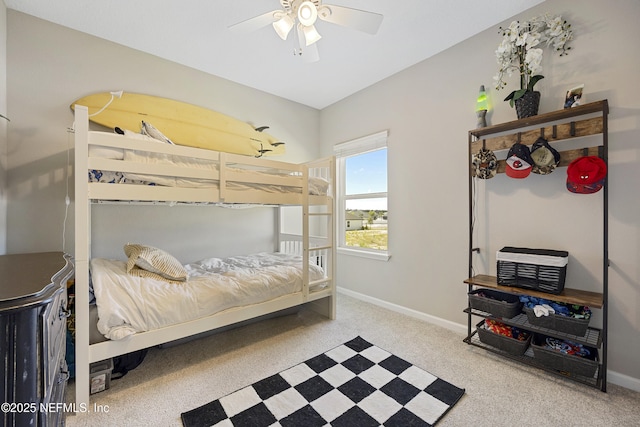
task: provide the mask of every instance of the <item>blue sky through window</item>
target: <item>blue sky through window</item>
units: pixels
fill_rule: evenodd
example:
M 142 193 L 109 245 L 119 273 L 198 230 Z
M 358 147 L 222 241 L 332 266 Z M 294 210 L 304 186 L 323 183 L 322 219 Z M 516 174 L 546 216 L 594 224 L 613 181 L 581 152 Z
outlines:
M 387 150 L 386 148 L 359 155 L 346 158 L 346 195 L 387 192 Z M 373 199 L 347 200 L 347 209 L 364 209 L 387 210 L 387 199 Z

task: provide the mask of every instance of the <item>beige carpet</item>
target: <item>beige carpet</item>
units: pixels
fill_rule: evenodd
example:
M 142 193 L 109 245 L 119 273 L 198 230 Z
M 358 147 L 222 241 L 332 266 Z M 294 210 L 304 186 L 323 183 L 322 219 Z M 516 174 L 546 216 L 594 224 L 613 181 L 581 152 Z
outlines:
M 607 393 L 516 364 L 462 342 L 463 337 L 450 331 L 340 294 L 338 300 L 338 319 L 331 321 L 305 309 L 296 314 L 266 320 L 165 349 L 151 349 L 142 365 L 122 379 L 112 382 L 109 390 L 93 395 L 89 414 L 81 416 L 67 416 L 67 426 L 181 426 L 180 414 L 223 396 L 269 375 L 283 370 L 359 335 L 443 379 L 466 389 L 466 394 L 437 426 L 636 426 L 640 425 L 640 393 L 609 384 Z M 67 402 L 74 401 L 74 382 L 68 386 Z

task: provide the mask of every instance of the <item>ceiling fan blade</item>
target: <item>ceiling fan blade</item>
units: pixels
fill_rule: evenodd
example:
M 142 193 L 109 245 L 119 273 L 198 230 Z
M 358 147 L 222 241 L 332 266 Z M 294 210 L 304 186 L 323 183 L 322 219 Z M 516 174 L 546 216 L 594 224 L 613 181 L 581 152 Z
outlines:
M 232 25 L 228 27 L 231 31 L 246 32 L 251 32 L 259 29 L 271 24 L 279 19 L 286 12 L 279 10 L 275 10 L 240 22 Z
M 322 20 L 346 27 L 351 28 L 371 34 L 376 34 L 380 26 L 383 19 L 383 15 L 376 13 L 341 6 L 331 5 L 321 5 L 318 9 L 318 18 Z

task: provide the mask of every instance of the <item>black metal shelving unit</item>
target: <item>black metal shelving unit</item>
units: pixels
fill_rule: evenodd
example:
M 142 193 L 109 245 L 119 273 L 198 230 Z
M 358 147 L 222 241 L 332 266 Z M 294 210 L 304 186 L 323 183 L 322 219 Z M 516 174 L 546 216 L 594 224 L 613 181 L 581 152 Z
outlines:
M 576 158 L 587 155 L 600 156 L 608 166 L 608 101 L 604 100 L 580 106 L 468 131 L 469 199 L 469 226 L 468 279 L 464 280 L 470 293 L 475 288 L 492 288 L 511 293 L 536 296 L 563 302 L 585 305 L 602 310 L 602 329 L 589 327 L 585 336 L 581 337 L 531 325 L 523 313 L 511 319 L 496 319 L 506 324 L 553 337 L 567 339 L 593 347 L 598 349 L 598 367 L 593 377 L 586 377 L 552 369 L 535 359 L 531 347 L 521 356 L 515 356 L 480 341 L 473 320 L 474 316 L 482 318 L 494 318 L 490 314 L 472 309 L 469 304 L 464 311 L 468 316 L 468 333 L 464 342 L 484 349 L 519 362 L 586 385 L 595 387 L 606 393 L 608 306 L 608 178 L 606 178 L 602 191 L 603 203 L 602 292 L 591 292 L 575 289 L 565 288 L 562 293 L 555 295 L 524 289 L 500 286 L 495 277 L 484 275 L 473 275 L 473 254 L 480 250 L 474 245 L 473 230 L 473 178 L 472 157 L 483 147 L 495 151 L 509 149 L 515 140 L 526 145 L 532 145 L 540 136 L 544 136 L 552 144 L 558 141 L 595 135 L 602 135 L 602 144 L 587 144 L 580 148 L 561 152 L 561 161 L 559 166 L 566 166 Z M 497 173 L 505 172 L 505 160 L 500 160 Z

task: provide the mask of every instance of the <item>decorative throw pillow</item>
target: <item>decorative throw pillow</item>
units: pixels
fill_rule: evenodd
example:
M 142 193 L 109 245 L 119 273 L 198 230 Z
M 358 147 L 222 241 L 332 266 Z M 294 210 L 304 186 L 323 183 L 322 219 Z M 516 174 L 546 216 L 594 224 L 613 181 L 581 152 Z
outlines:
M 126 269 L 129 274 L 141 277 L 149 277 L 167 281 L 174 283 L 180 283 L 185 282 L 188 278 L 188 274 L 185 268 L 176 258 L 164 251 L 154 247 L 144 245 L 127 243 L 124 247 L 124 251 L 128 259 Z
M 170 144 L 175 145 L 173 141 L 172 141 L 167 137 L 159 130 L 149 123 L 142 121 L 141 128 L 141 132 L 143 135 L 147 135 L 153 138 L 162 142 Z

